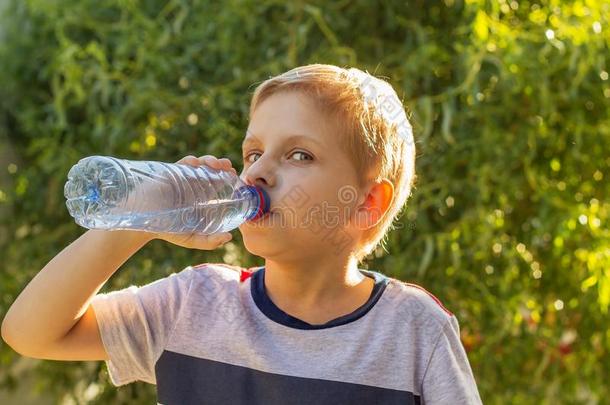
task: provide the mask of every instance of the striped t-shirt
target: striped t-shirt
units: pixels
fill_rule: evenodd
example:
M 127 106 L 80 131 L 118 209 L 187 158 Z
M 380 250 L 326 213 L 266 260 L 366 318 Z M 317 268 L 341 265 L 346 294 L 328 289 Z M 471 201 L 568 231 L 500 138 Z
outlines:
M 157 385 L 157 403 L 167 405 L 208 404 L 263 404 L 267 405 L 306 404 L 326 405 L 335 404 L 481 404 L 480 398 L 468 359 L 460 340 L 458 320 L 439 300 L 421 287 L 392 278 L 375 271 L 360 269 L 363 274 L 374 279 L 374 288 L 367 302 L 353 312 L 320 325 L 313 325 L 287 314 L 274 304 L 265 292 L 264 267 L 243 268 L 219 263 L 207 263 L 193 266 L 141 287 L 135 286 L 95 296 L 91 302 L 97 318 L 102 340 L 109 358 L 106 364 L 112 382 L 116 387 L 139 380 Z

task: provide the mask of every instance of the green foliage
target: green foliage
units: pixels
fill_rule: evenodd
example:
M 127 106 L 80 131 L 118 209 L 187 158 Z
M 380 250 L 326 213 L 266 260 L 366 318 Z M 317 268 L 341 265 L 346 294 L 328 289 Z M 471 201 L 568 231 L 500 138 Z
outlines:
M 388 254 L 379 248 L 366 265 L 428 288 L 456 314 L 482 397 L 486 404 L 597 403 L 608 397 L 609 353 L 610 258 L 608 181 L 610 161 L 609 1 L 600 0 L 573 1 L 384 1 L 377 4 L 364 0 L 310 3 L 269 1 L 212 1 L 60 0 L 6 0 L 0 23 L 0 185 L 1 308 L 4 312 L 31 278 L 60 250 L 84 232 L 68 214 L 62 193 L 68 169 L 82 157 L 99 153 L 132 159 L 174 161 L 188 154 L 228 157 L 241 170 L 240 142 L 246 128 L 249 99 L 257 82 L 301 64 L 316 62 L 358 67 L 390 80 L 412 113 L 418 150 L 418 185 L 401 221 L 405 226 L 389 235 Z M 34 370 L 39 389 L 57 400 L 73 396 L 78 403 L 149 403 L 154 400 L 154 387 L 140 382 L 116 389 L 110 386 L 103 362 L 71 363 L 41 361 Z M 110 280 L 102 291 L 147 283 L 193 263 L 221 260 L 247 266 L 262 265 L 261 259 L 248 255 L 235 232 L 235 241 L 215 252 L 197 252 L 154 241 L 133 257 Z M 8 367 L 20 357 L 4 346 L 0 352 L 0 384 L 7 388 L 17 384 Z

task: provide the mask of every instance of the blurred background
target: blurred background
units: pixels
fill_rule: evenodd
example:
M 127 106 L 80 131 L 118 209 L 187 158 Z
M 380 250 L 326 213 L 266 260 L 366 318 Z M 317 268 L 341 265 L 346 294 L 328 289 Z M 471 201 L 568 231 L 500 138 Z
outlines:
M 228 157 L 241 172 L 241 141 L 245 134 L 249 101 L 256 85 L 271 76 L 310 62 L 361 68 L 392 83 L 412 119 L 418 150 L 418 185 L 399 221 L 403 226 L 388 235 L 387 249 L 378 248 L 362 266 L 423 286 L 437 296 L 459 318 L 461 334 L 484 404 L 608 404 L 610 367 L 610 240 L 608 227 L 610 159 L 610 0 L 557 1 L 462 0 L 292 2 L 276 1 L 0 0 L 0 313 L 1 317 L 34 275 L 61 250 L 85 231 L 68 215 L 62 190 L 69 168 L 81 158 L 91 155 L 174 162 L 188 154 Z M 0 341 L 0 402 L 4 404 L 154 404 L 156 387 L 140 382 L 117 388 L 110 385 L 105 363 L 42 361 L 22 357 Z M 245 250 L 237 231 L 232 242 L 215 251 L 193 251 L 156 240 L 148 244 L 111 277 L 102 292 L 148 283 L 192 264 L 217 261 L 248 267 L 265 263 Z

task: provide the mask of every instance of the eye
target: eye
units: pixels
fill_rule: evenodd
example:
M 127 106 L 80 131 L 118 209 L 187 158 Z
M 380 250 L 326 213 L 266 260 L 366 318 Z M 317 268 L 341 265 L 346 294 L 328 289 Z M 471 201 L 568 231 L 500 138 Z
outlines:
M 306 157 L 310 158 L 310 160 L 313 160 L 313 157 L 307 153 L 300 151 L 296 151 L 291 155 L 300 154 L 303 156 L 307 156 Z
M 295 151 L 290 155 L 292 156 L 296 154 L 300 154 L 305 157 L 308 158 L 310 159 L 308 160 L 313 160 L 313 157 L 309 154 L 305 152 L 301 151 Z M 252 163 L 253 162 L 249 159 L 254 155 L 260 154 L 257 152 L 253 152 L 244 156 L 244 162 Z M 308 159 L 296 159 L 300 161 L 306 160 Z
M 243 160 L 245 161 L 243 162 L 250 162 L 249 159 L 252 155 L 256 154 L 256 152 L 252 152 L 254 153 L 251 153 L 247 155 L 245 155 Z

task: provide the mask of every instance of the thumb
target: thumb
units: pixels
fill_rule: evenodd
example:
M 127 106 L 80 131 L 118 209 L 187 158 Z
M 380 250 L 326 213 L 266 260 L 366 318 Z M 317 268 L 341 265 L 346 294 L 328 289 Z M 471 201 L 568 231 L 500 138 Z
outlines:
M 228 242 L 232 239 L 232 234 L 227 232 L 222 232 L 224 233 L 220 233 L 209 235 L 202 235 L 195 238 L 193 242 L 196 244 L 219 246 Z

